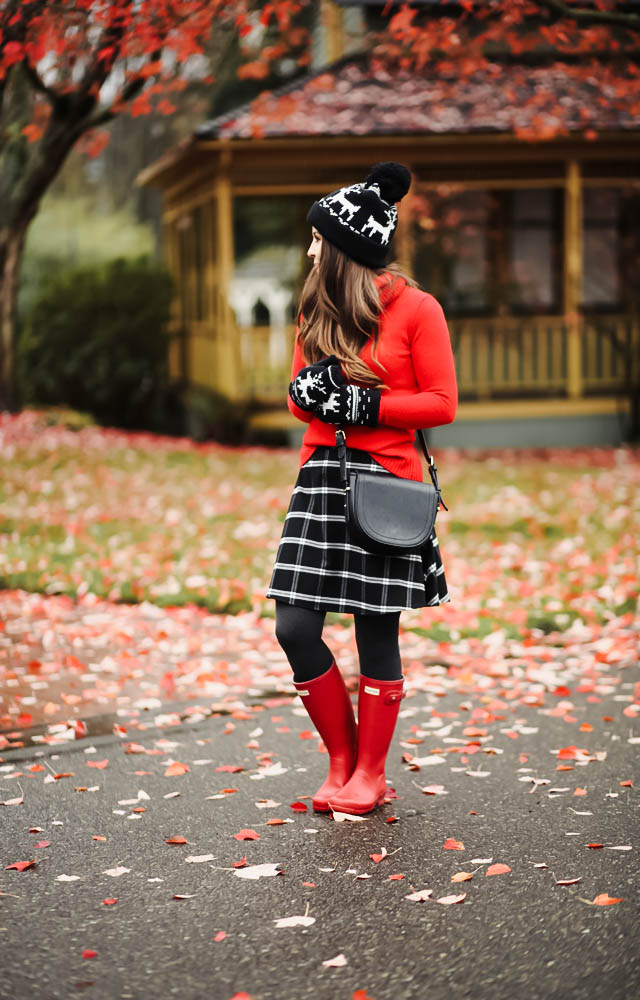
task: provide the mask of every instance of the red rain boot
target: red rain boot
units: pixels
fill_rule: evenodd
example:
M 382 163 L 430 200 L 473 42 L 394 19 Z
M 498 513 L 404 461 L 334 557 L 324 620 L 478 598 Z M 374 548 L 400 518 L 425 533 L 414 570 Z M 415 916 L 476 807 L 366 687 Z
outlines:
M 349 779 L 355 767 L 357 752 L 357 729 L 352 704 L 341 673 L 334 661 L 326 673 L 308 682 L 294 684 L 313 723 L 320 735 L 329 754 L 329 773 L 327 779 L 314 795 L 312 800 L 313 810 L 320 812 L 329 812 L 329 797 L 336 794 Z
M 357 815 L 367 813 L 383 803 L 386 793 L 385 763 L 396 723 L 403 692 L 404 680 L 376 681 L 361 675 L 358 703 L 358 755 L 356 767 L 351 777 L 339 793 L 330 796 L 329 806 L 332 810 Z

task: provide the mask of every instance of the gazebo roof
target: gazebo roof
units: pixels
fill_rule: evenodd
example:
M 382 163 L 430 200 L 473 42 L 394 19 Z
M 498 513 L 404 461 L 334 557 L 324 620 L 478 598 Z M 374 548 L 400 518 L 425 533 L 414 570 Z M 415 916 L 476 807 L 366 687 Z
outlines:
M 549 138 L 563 132 L 616 132 L 640 129 L 639 75 L 634 82 L 636 98 L 628 97 L 630 80 L 611 73 L 604 85 L 601 74 L 586 76 L 563 64 L 532 66 L 495 63 L 468 76 L 458 76 L 454 70 L 435 76 L 432 69 L 421 72 L 370 66 L 365 55 L 347 57 L 272 92 L 261 95 L 256 101 L 200 125 L 194 134 L 195 139 L 275 137 L 348 136 L 509 133 L 526 138 Z

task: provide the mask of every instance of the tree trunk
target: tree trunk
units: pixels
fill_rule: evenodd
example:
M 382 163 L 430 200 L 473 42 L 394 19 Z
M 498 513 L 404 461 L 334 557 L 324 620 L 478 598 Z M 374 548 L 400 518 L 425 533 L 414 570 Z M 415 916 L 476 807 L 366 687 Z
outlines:
M 14 410 L 17 405 L 17 400 L 14 370 L 14 333 L 16 326 L 17 302 L 20 269 L 25 241 L 26 227 L 19 227 L 7 233 L 6 238 L 0 245 L 0 409 Z
M 95 98 L 59 100 L 53 108 L 43 136 L 36 144 L 27 143 L 21 129 L 30 120 L 33 96 L 28 78 L 21 66 L 15 66 L 5 90 L 0 125 L 0 409 L 14 409 L 17 403 L 14 367 L 14 349 L 20 270 L 28 228 L 38 211 L 40 202 L 78 139 L 89 126 L 89 119 L 95 104 Z

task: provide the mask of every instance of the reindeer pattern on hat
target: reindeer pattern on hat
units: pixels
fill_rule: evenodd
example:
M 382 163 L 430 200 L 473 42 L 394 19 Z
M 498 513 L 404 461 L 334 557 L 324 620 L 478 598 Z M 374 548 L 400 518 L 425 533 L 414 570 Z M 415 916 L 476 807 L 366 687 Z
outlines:
M 348 196 L 352 191 L 355 196 L 367 189 L 373 190 L 380 198 L 379 186 L 375 184 L 367 185 L 363 183 L 358 183 L 346 188 L 342 188 L 336 191 L 320 200 L 320 204 L 326 210 L 344 226 L 359 235 L 367 235 L 366 231 L 369 230 L 369 237 L 384 245 L 388 244 L 397 224 L 398 218 L 397 208 L 393 205 L 383 208 L 386 216 L 386 226 L 369 214 L 365 222 L 358 225 L 358 213 L 366 214 L 367 209 L 355 202 L 350 200 Z

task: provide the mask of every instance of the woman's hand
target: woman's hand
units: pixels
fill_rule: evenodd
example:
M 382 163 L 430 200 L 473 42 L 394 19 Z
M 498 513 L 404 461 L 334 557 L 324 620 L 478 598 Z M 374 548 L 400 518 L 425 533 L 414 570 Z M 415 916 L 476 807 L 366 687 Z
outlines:
M 314 411 L 322 404 L 327 402 L 333 392 L 343 385 L 344 381 L 340 368 L 338 359 L 332 355 L 315 364 L 302 368 L 291 382 L 289 386 L 289 395 L 295 404 L 303 410 Z
M 327 400 L 320 403 L 313 408 L 316 416 L 324 423 L 367 426 L 374 427 L 378 425 L 381 391 L 377 389 L 348 384 L 341 384 L 331 392 Z

